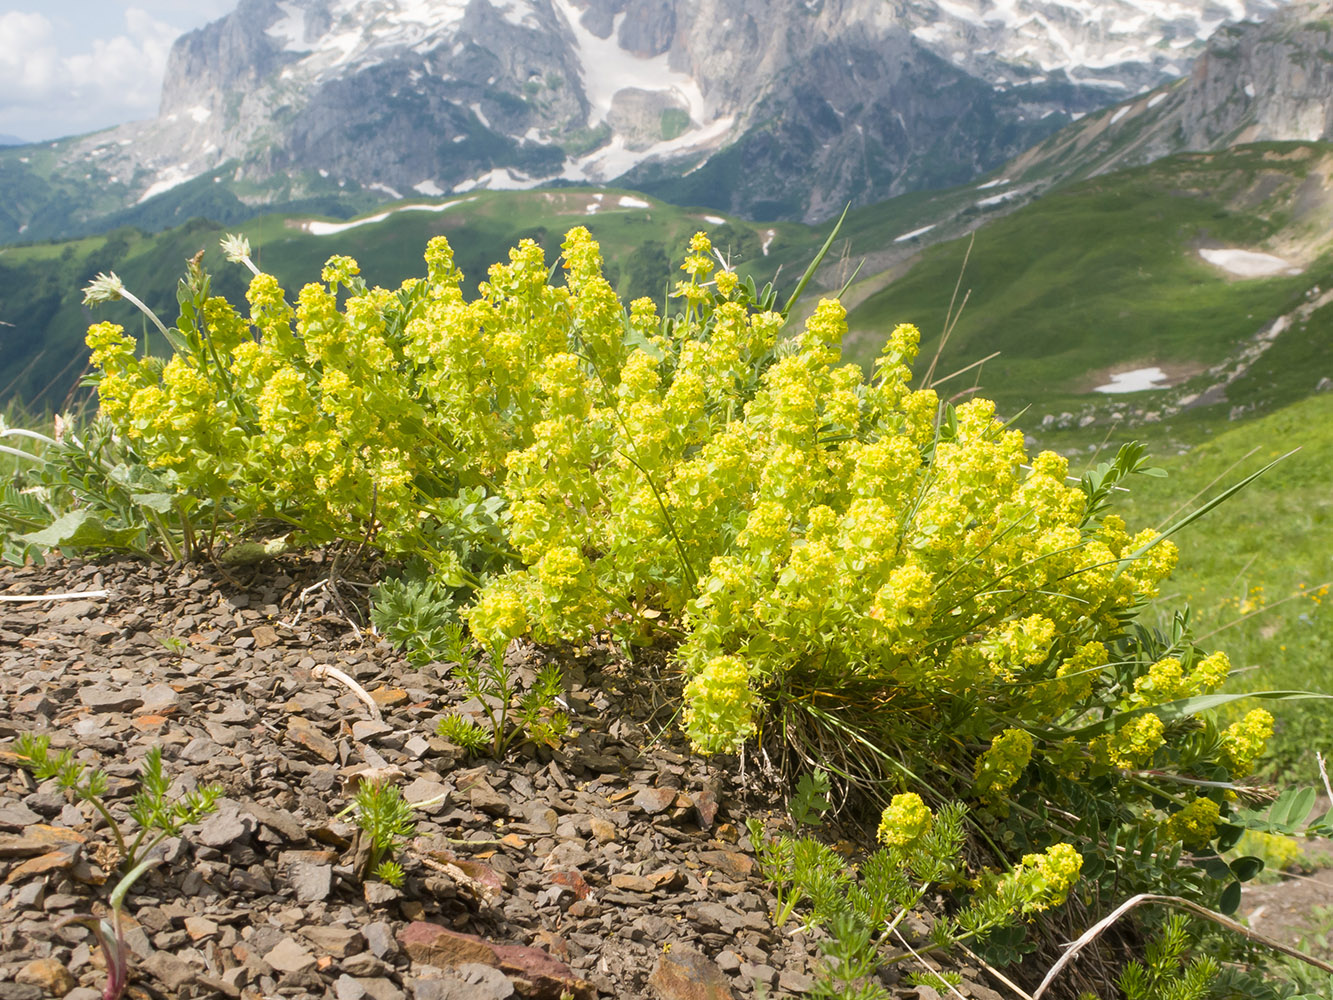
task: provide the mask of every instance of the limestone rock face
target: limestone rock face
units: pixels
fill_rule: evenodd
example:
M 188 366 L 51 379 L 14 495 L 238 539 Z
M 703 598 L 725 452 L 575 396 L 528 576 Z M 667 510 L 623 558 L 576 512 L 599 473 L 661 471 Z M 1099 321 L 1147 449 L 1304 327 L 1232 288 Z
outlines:
M 163 195 L 196 205 L 283 203 L 371 192 L 384 199 L 563 181 L 623 183 L 667 197 L 755 216 L 822 219 L 841 208 L 917 189 L 964 182 L 1008 159 L 1079 116 L 1186 73 L 1207 39 L 1232 20 L 1272 16 L 1285 0 L 952 0 L 637 0 L 241 0 L 234 13 L 178 39 L 171 55 L 158 118 L 59 143 L 56 175 L 101 185 L 87 212 L 111 215 Z M 1279 71 L 1265 52 L 1246 48 L 1244 30 L 1227 28 L 1218 49 L 1193 70 L 1201 87 L 1228 88 L 1228 66 L 1253 60 L 1256 92 L 1288 87 L 1289 100 L 1271 114 L 1310 133 L 1325 126 L 1314 108 L 1328 70 L 1324 64 Z
M 1286 5 L 1263 21 L 1226 26 L 1215 33 L 1187 76 L 1078 123 L 1041 147 L 1024 154 L 1013 166 L 1014 175 L 1093 175 L 1186 151 L 1209 152 L 1239 144 L 1266 141 L 1316 141 L 1333 139 L 1333 67 L 1327 56 L 1333 49 L 1333 2 L 1322 1 Z

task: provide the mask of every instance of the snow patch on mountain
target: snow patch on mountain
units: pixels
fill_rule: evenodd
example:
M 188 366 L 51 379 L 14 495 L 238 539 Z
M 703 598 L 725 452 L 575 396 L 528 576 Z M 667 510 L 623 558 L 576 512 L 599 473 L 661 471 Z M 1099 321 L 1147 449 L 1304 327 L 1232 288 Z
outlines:
M 617 41 L 622 23 L 627 15 L 623 12 L 614 16 L 612 33 L 605 39 L 599 38 L 582 25 L 578 12 L 568 0 L 552 0 L 553 6 L 564 18 L 575 38 L 584 91 L 590 106 L 587 124 L 592 127 L 606 120 L 616 94 L 628 89 L 666 92 L 678 98 L 685 104 L 692 122 L 702 124 L 709 119 L 709 111 L 698 82 L 692 76 L 671 70 L 668 53 L 646 58 L 627 51 Z

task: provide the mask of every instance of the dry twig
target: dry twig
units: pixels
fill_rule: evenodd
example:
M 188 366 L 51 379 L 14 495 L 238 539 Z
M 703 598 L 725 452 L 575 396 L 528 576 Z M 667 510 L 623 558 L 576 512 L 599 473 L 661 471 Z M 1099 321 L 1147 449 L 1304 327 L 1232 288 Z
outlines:
M 1201 905 L 1179 897 L 1143 893 L 1131 897 L 1069 945 L 1068 949 L 1049 971 L 1030 1000 L 1039 1000 L 1056 977 L 1078 953 L 1108 929 L 1115 921 L 1135 907 L 1148 903 L 1158 903 L 1188 912 L 1241 935 L 1252 942 L 1272 949 L 1332 974 L 1333 966 L 1301 951 L 1260 934 L 1233 920 L 1212 911 Z
M 357 682 L 344 672 L 335 667 L 324 665 L 318 665 L 311 669 L 311 678 L 331 680 L 346 687 L 360 700 L 367 705 L 373 718 L 378 722 L 382 719 L 381 710 L 370 694 Z

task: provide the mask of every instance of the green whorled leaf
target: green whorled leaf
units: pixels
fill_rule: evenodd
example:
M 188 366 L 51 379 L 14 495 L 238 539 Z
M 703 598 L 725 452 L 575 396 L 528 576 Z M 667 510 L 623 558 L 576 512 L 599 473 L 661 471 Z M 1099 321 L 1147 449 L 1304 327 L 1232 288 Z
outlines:
M 1218 908 L 1221 913 L 1228 916 L 1235 913 L 1239 906 L 1242 896 L 1242 887 L 1240 881 L 1232 881 L 1224 890 L 1219 901 Z
M 1232 862 L 1229 869 L 1238 881 L 1243 882 L 1251 880 L 1265 868 L 1265 863 L 1263 859 L 1253 856 L 1244 856 Z

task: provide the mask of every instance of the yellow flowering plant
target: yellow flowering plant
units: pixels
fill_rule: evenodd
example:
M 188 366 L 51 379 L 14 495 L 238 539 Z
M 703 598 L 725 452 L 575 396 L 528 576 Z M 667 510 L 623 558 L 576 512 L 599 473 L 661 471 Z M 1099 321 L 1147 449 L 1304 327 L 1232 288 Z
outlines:
M 515 640 L 576 641 L 610 629 L 626 642 L 670 644 L 683 676 L 683 728 L 699 751 L 725 754 L 759 742 L 880 798 L 912 790 L 929 806 L 967 799 L 974 838 L 997 859 L 1058 883 L 1039 859 L 1057 842 L 1079 845 L 1086 897 L 1140 887 L 1205 895 L 1215 891 L 1203 869 L 1176 865 L 1183 849 L 1209 856 L 1237 833 L 1230 797 L 1261 751 L 1271 720 L 1259 713 L 1221 732 L 1208 712 L 1239 696 L 1218 692 L 1230 668 L 1223 656 L 1195 645 L 1183 614 L 1166 635 L 1136 621 L 1177 560 L 1170 528 L 1131 530 L 1113 509 L 1116 492 L 1151 469 L 1135 444 L 1078 478 L 1057 453 L 1027 454 L 1023 438 L 981 397 L 955 405 L 912 381 L 920 334 L 909 324 L 892 329 L 870 376 L 840 358 L 847 317 L 837 297 L 820 301 L 797 331 L 772 292 L 720 265 L 705 234 L 695 235 L 666 309 L 644 298 L 624 307 L 605 278 L 599 246 L 582 226 L 567 233 L 556 269 L 534 241 L 523 240 L 468 299 L 446 238 L 433 238 L 425 252 L 426 274 L 392 291 L 365 286 L 352 259 L 337 256 L 292 300 L 233 243 L 232 255 L 252 268 L 247 315 L 209 293 L 207 276 L 193 267 L 183 286 L 172 360 L 142 359 L 119 328 L 101 323 L 88 332 L 103 415 L 149 468 L 171 474 L 176 496 L 207 497 L 213 517 L 235 534 L 277 526 L 299 544 L 345 543 L 423 561 L 485 650 Z M 1169 819 L 1202 795 L 1219 807 L 1210 835 Z M 1152 848 L 1125 854 L 1125 837 Z

